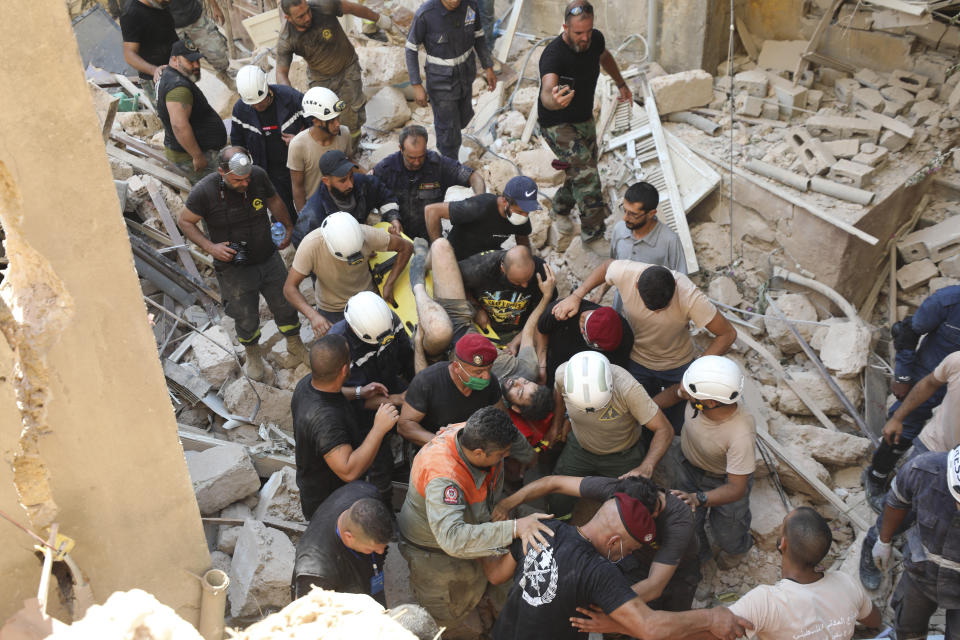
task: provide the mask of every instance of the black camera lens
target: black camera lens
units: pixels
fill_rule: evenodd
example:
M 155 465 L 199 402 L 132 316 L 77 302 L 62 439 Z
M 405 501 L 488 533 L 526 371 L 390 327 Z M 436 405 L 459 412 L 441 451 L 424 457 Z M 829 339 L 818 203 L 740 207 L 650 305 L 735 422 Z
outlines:
M 234 241 L 229 244 L 230 248 L 236 252 L 232 261 L 235 265 L 242 265 L 247 264 L 248 260 L 247 249 L 247 242 L 243 241 Z

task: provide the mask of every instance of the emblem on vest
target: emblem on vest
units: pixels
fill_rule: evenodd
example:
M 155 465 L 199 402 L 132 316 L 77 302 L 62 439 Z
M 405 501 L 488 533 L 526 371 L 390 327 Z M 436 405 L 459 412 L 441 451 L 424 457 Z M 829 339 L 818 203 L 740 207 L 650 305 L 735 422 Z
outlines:
M 474 24 L 476 17 L 476 13 L 473 8 L 468 7 L 465 18 L 464 25 Z
M 330 40 L 331 39 L 333 35 L 331 30 L 329 29 L 323 29 L 321 32 L 322 37 L 326 40 Z
M 451 505 L 455 505 L 459 504 L 460 495 L 459 488 L 454 485 L 449 485 L 444 489 L 443 496 L 443 503 Z
M 260 198 L 254 198 L 251 203 L 254 209 L 258 211 L 262 209 L 264 206 L 263 200 Z

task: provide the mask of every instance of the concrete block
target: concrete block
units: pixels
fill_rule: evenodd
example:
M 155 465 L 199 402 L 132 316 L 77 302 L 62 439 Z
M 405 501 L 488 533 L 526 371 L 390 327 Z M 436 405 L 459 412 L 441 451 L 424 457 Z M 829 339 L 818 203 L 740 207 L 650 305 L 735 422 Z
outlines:
M 929 290 L 931 294 L 943 288 L 960 284 L 960 279 L 945 277 L 933 277 L 928 283 Z
M 884 99 L 883 107 L 880 112 L 884 115 L 891 117 L 894 117 L 899 115 L 905 111 L 906 107 L 904 103 L 897 102 Z
M 902 120 L 867 110 L 863 110 L 858 113 L 859 116 L 876 124 L 885 129 L 895 132 L 908 139 L 912 138 L 914 134 L 914 128 L 906 124 Z
M 807 89 L 804 87 L 796 86 L 791 82 L 774 74 L 768 72 L 768 77 L 771 87 L 779 105 L 781 117 L 789 118 L 801 114 L 798 110 L 806 107 L 806 95 Z
M 772 120 L 779 120 L 780 116 L 780 108 L 777 103 L 770 101 L 764 101 L 762 107 L 761 117 Z
M 767 76 L 763 71 L 757 70 L 751 70 L 738 73 L 733 77 L 733 87 L 735 92 L 740 93 L 742 92 L 754 97 L 763 98 L 767 96 L 768 86 Z
M 757 60 L 757 66 L 761 69 L 769 69 L 779 71 L 794 71 L 802 54 L 806 49 L 808 42 L 804 40 L 765 40 Z
M 770 433 L 782 444 L 799 448 L 805 451 L 818 462 L 833 468 L 852 466 L 862 463 L 872 451 L 871 443 L 867 438 L 838 431 L 833 431 L 817 426 L 788 423 L 781 421 L 772 421 L 770 425 Z
M 937 103 L 930 100 L 923 100 L 914 103 L 910 108 L 909 115 L 915 119 L 915 124 L 922 124 L 940 116 L 943 111 L 943 107 Z
M 786 132 L 784 138 L 793 148 L 795 153 L 809 175 L 822 175 L 836 162 L 836 158 L 832 156 L 819 140 L 810 136 L 806 129 L 802 127 L 793 127 Z
M 550 150 L 541 147 L 520 152 L 516 156 L 516 161 L 520 168 L 521 172 L 543 186 L 559 186 L 565 181 L 565 172 L 552 167 L 551 162 L 557 158 Z
M 859 153 L 860 147 L 860 141 L 855 139 L 846 139 L 842 140 L 835 140 L 821 143 L 827 151 L 837 158 L 851 158 Z
M 891 87 L 898 88 L 915 95 L 917 92 L 927 86 L 929 78 L 925 76 L 900 69 L 891 72 L 888 82 Z
M 787 371 L 795 383 L 809 395 L 812 401 L 828 415 L 835 416 L 844 413 L 845 409 L 830 387 L 817 371 L 803 369 L 795 366 L 787 367 Z M 778 408 L 782 413 L 796 415 L 812 415 L 811 411 L 800 400 L 796 395 L 781 379 L 778 383 Z M 847 378 L 834 378 L 840 388 L 855 406 L 859 405 L 862 399 L 862 390 L 858 380 Z
M 714 77 L 714 89 L 725 94 L 729 94 L 733 87 L 733 79 L 731 76 L 724 75 Z
M 845 138 L 856 138 L 876 143 L 879 138 L 881 127 L 878 123 L 860 118 L 820 115 L 814 115 L 807 119 L 805 126 L 812 135 L 823 140 L 833 140 Z
M 887 84 L 887 80 L 879 74 L 871 69 L 867 68 L 862 68 L 855 73 L 853 77 L 856 81 L 864 87 L 870 88 L 878 90 Z
M 861 164 L 876 168 L 882 166 L 888 158 L 889 150 L 884 147 L 867 143 L 862 146 L 861 152 L 852 158 L 852 161 Z
M 952 216 L 935 225 L 914 231 L 904 237 L 898 244 L 898 248 L 904 261 L 910 263 L 925 259 L 929 259 L 935 262 L 941 262 L 950 257 L 960 254 L 960 216 Z
M 809 69 L 807 69 L 800 74 L 799 77 L 795 78 L 795 82 L 799 85 L 804 87 L 808 89 L 812 88 L 815 80 L 815 75 L 813 71 Z
M 931 259 L 925 259 L 909 263 L 897 270 L 897 281 L 901 290 L 908 291 L 927 283 L 927 282 L 940 273 Z
M 862 87 L 853 91 L 852 102 L 851 106 L 857 108 L 862 108 L 877 112 L 884 110 L 884 100 L 878 90 L 870 88 Z
M 938 85 L 943 84 L 946 80 L 946 72 L 952 65 L 953 59 L 949 56 L 940 55 L 928 52 L 913 57 L 912 71 L 916 74 L 927 77 L 930 83 Z
M 749 498 L 751 517 L 750 531 L 758 547 L 763 550 L 773 552 L 780 537 L 781 525 L 787 513 L 778 493 L 768 478 L 755 479 Z
M 262 400 L 260 409 L 253 419 L 260 423 L 272 423 L 285 430 L 292 431 L 293 426 L 290 405 L 292 397 L 292 392 L 276 388 L 253 380 L 252 384 Z M 226 386 L 223 392 L 224 404 L 232 413 L 245 416 L 250 416 L 256 405 L 256 397 L 251 391 L 249 384 L 245 378 L 239 378 Z
M 938 50 L 954 54 L 960 49 L 960 27 L 954 26 L 949 26 L 937 46 Z
M 849 106 L 852 104 L 854 92 L 862 87 L 857 81 L 851 78 L 845 78 L 836 80 L 834 87 L 834 94 L 837 102 Z
M 935 100 L 940 90 L 936 87 L 929 87 L 929 86 L 917 92 L 916 97 L 916 101 L 931 100 Z
M 720 276 L 710 281 L 707 292 L 709 297 L 713 300 L 729 306 L 736 306 L 742 302 L 743 298 L 739 291 L 736 283 L 732 278 L 725 276 Z
M 667 114 L 709 104 L 713 98 L 713 82 L 710 74 L 700 69 L 695 69 L 650 79 L 649 84 L 654 94 L 659 114 Z
M 820 352 L 821 359 L 829 371 L 837 377 L 842 378 L 858 377 L 860 373 L 867 364 L 868 356 L 870 351 L 871 333 L 863 324 L 851 322 L 845 322 L 832 325 L 829 327 Z
M 888 86 L 880 90 L 881 96 L 886 100 L 902 104 L 905 106 L 910 106 L 914 101 L 914 94 L 898 86 Z
M 835 180 L 839 178 L 842 183 L 844 179 L 858 188 L 862 188 L 869 185 L 872 181 L 874 170 L 872 167 L 854 162 L 850 160 L 843 159 L 838 161 L 830 167 L 829 177 Z
M 768 310 L 764 318 L 764 325 L 770 340 L 785 354 L 799 353 L 802 348 L 788 327 L 772 310 Z M 804 294 L 784 294 L 776 300 L 777 305 L 786 317 L 795 320 L 814 321 L 818 319 L 816 309 Z M 812 338 L 814 325 L 799 323 L 795 325 L 803 338 L 808 341 Z
M 807 94 L 807 109 L 813 111 L 819 110 L 823 97 L 824 93 L 820 90 L 808 89 Z
M 907 33 L 915 36 L 926 46 L 932 48 L 936 48 L 947 29 L 947 25 L 937 20 L 932 20 L 926 24 L 911 26 L 907 28 Z
M 201 452 L 185 452 L 188 469 L 201 514 L 211 515 L 257 491 L 260 486 L 260 481 L 249 455 L 244 447 L 236 444 L 229 444 L 210 448 Z
M 958 253 L 942 260 L 937 265 L 942 276 L 949 278 L 960 278 L 960 253 Z
M 231 565 L 228 592 L 233 617 L 253 615 L 269 607 L 282 607 L 290 602 L 290 583 L 294 568 L 295 548 L 286 535 L 255 520 L 249 520 L 243 526 L 237 542 Z
M 848 73 L 841 71 L 824 67 L 817 70 L 820 83 L 828 87 L 833 87 L 838 80 L 843 79 L 847 79 L 850 77 Z
M 390 131 L 405 124 L 412 116 L 404 94 L 393 86 L 385 86 L 370 98 L 365 105 L 367 121 L 367 125 L 381 131 Z
M 763 110 L 763 98 L 757 97 L 749 94 L 741 93 L 735 97 L 735 105 L 736 113 L 751 117 L 757 117 L 761 115 Z
M 296 482 L 296 470 L 290 467 L 286 467 L 273 473 L 260 490 L 258 504 L 252 515 L 258 520 L 262 520 L 267 516 L 295 522 L 305 522 L 300 501 L 300 492 Z
M 891 151 L 896 152 L 900 151 L 912 140 L 892 131 L 884 131 L 884 132 L 880 139 L 879 144 Z

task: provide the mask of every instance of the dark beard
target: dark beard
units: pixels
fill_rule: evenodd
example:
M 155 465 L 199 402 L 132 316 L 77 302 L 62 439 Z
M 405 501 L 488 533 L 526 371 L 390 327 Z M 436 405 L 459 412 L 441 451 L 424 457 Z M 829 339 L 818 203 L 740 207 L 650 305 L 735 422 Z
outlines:
M 350 191 L 344 192 L 332 186 L 328 186 L 330 191 L 334 197 L 340 200 L 347 200 L 352 197 L 353 191 L 351 187 Z

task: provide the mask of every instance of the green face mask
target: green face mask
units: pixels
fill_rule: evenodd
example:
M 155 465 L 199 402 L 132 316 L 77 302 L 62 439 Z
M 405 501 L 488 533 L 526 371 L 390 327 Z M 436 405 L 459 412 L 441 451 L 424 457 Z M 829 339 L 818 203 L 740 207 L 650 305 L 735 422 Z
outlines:
M 489 384 L 491 380 L 468 375 L 468 379 L 466 380 L 460 379 L 464 386 L 472 390 L 484 390 Z M 467 373 L 459 363 L 458 364 L 460 370 Z

